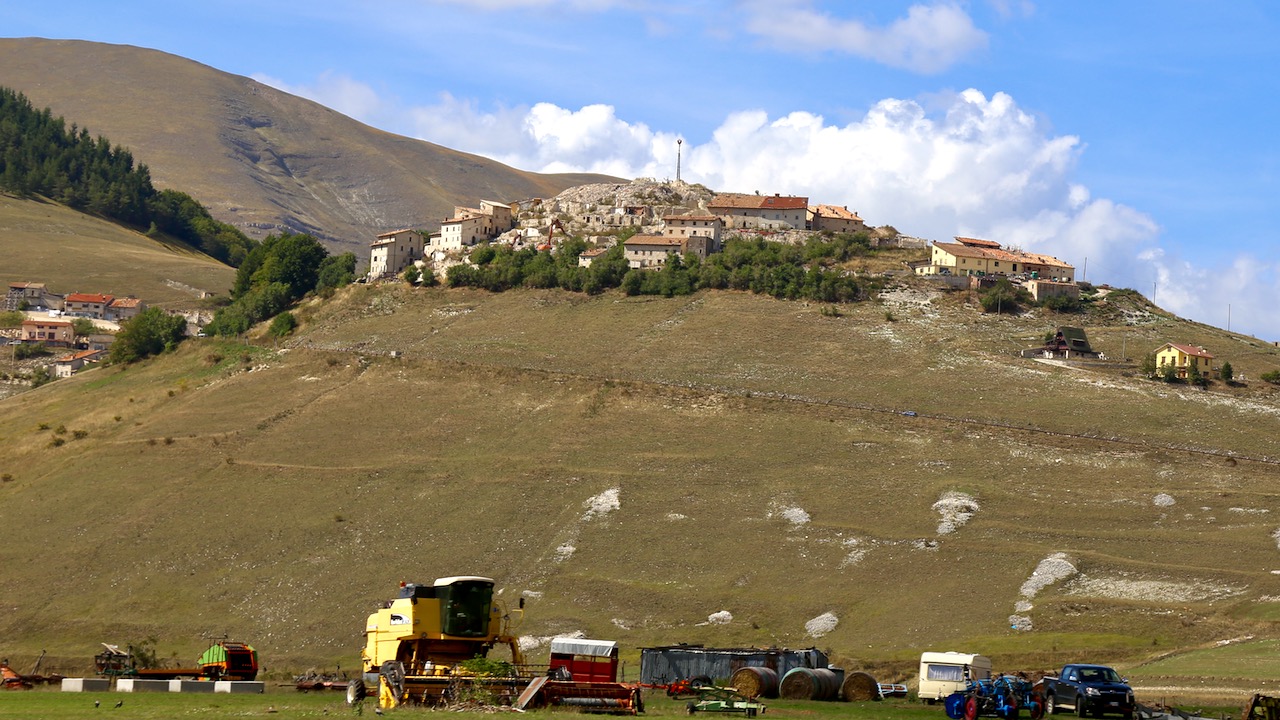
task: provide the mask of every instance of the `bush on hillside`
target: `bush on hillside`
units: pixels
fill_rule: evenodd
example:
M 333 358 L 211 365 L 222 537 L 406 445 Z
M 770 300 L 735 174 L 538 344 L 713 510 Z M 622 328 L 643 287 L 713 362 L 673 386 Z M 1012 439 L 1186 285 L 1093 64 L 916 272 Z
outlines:
M 1040 303 L 1042 307 L 1060 313 L 1079 313 L 1083 311 L 1084 305 L 1078 298 L 1065 295 L 1054 295 L 1046 298 Z
M 1263 381 L 1273 384 L 1280 384 L 1280 370 L 1272 370 L 1261 374 L 1260 377 Z
M 181 316 L 168 314 L 159 308 L 153 307 L 145 310 L 133 318 L 125 321 L 111 346 L 110 358 L 113 363 L 130 363 L 162 353 L 175 347 L 185 338 L 186 320 Z
M 1234 370 L 1229 361 L 1224 361 L 1219 370 L 1219 376 L 1222 381 L 1229 384 L 1233 382 L 1234 378 Z
M 1001 278 L 992 288 L 980 295 L 980 303 L 985 312 L 994 312 L 998 314 L 1021 312 L 1022 304 L 1031 300 L 1030 295 L 1025 289 L 1013 286 L 1007 278 Z
M 228 336 L 244 333 L 257 323 L 275 316 L 309 293 L 319 290 L 324 291 L 350 282 L 354 277 L 355 257 L 350 253 L 330 258 L 324 247 L 310 235 L 283 233 L 270 236 L 252 251 L 238 269 L 232 292 L 233 303 L 217 312 L 212 322 L 204 328 L 206 333 Z
M 89 318 L 77 317 L 71 321 L 74 333 L 79 337 L 83 337 L 97 332 L 97 328 Z
M 269 334 L 277 338 L 286 336 L 295 330 L 298 324 L 295 316 L 290 312 L 283 312 L 275 316 L 269 328 Z

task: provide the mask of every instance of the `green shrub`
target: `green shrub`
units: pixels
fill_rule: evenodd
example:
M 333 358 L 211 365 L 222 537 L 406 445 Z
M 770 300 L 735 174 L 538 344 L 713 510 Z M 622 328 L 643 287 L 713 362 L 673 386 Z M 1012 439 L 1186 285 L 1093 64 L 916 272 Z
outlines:
M 1260 378 L 1264 381 L 1274 384 L 1280 384 L 1280 369 L 1261 373 Z
M 283 312 L 276 316 L 273 320 L 269 329 L 269 334 L 277 338 L 286 336 L 293 332 L 296 328 L 298 324 L 296 317 L 290 312 Z

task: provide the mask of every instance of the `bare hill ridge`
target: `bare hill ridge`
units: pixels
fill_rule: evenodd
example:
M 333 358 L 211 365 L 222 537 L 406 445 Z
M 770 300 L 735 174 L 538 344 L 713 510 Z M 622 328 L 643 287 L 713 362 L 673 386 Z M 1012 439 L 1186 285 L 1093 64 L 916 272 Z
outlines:
M 504 599 L 528 598 L 528 644 L 561 632 L 617 639 L 627 648 L 678 642 L 824 647 L 842 662 L 903 661 L 924 649 L 975 649 L 1016 667 L 1051 667 L 1070 658 L 1125 661 L 1234 637 L 1280 638 L 1280 553 L 1277 549 L 1280 403 L 1268 386 L 1199 390 L 1016 358 L 1060 317 L 984 317 L 961 295 L 935 296 L 907 287 L 832 315 L 815 306 L 723 291 L 671 299 L 533 291 L 505 293 L 356 286 L 302 309 L 300 334 L 276 348 L 199 339 L 144 365 L 93 370 L 0 402 L 0 526 L 11 528 L 0 545 L 0 634 L 15 661 L 48 649 L 58 667 L 86 661 L 98 644 L 157 637 L 165 650 L 195 656 L 202 634 L 229 634 L 254 643 L 274 670 L 355 662 L 363 615 L 399 581 L 477 573 L 496 577 Z M 1251 377 L 1280 365 L 1275 347 L 1148 311 L 1126 296 L 1105 303 L 1085 322 L 1095 347 L 1112 354 L 1176 338 L 1206 345 Z
M 353 250 L 363 257 L 374 234 L 403 227 L 433 227 L 457 205 L 473 205 L 480 198 L 502 201 L 550 196 L 570 186 L 610 179 L 590 174 L 545 175 L 517 170 L 488 159 L 377 130 L 317 104 L 177 56 L 141 48 L 81 41 L 0 38 L 0 84 L 24 93 L 33 103 L 132 150 L 135 160 L 148 165 L 157 186 L 184 190 L 206 205 L 217 219 L 236 225 L 256 238 L 281 229 L 311 233 L 337 251 Z

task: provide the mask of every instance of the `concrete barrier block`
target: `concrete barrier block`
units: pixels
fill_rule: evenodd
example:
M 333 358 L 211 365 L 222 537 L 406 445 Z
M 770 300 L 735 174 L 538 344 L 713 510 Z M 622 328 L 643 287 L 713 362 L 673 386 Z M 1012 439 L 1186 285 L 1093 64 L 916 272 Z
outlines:
M 214 685 L 214 692 L 219 693 L 250 694 L 262 694 L 265 690 L 265 683 L 258 681 L 217 681 L 213 683 Z
M 117 692 L 168 692 L 170 680 L 161 680 L 130 678 L 119 678 L 116 687 Z
M 61 692 L 105 692 L 110 690 L 111 682 L 109 678 L 63 678 L 61 682 Z
M 169 692 L 196 693 L 213 693 L 215 683 L 210 681 L 188 680 L 175 679 L 169 681 Z

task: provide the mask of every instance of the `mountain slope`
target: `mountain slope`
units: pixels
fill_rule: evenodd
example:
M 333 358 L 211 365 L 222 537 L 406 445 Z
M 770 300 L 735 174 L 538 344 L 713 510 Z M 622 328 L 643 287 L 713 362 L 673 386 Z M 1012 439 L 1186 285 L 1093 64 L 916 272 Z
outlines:
M 181 310 L 195 309 L 201 292 L 226 296 L 237 271 L 187 247 L 162 243 L 114 224 L 51 202 L 16 198 L 0 194 L 0 255 L 3 259 L 4 282 L 25 281 L 44 282 L 53 293 L 87 292 L 140 297 L 149 305 Z
M 1060 317 L 985 317 L 955 296 L 908 298 L 890 307 L 864 302 L 832 318 L 817 307 L 725 291 L 673 299 L 355 287 L 301 309 L 301 333 L 278 349 L 201 340 L 143 366 L 92 370 L 0 403 L 0 525 L 15 529 L 0 544 L 0 633 L 15 658 L 47 648 L 60 664 L 89 658 L 97 644 L 159 637 L 160 647 L 195 657 L 202 634 L 228 634 L 255 643 L 273 669 L 355 661 L 362 617 L 400 581 L 469 573 L 494 576 L 507 600 L 530 597 L 526 636 L 578 631 L 638 646 L 672 643 L 820 645 L 845 662 L 905 661 L 923 649 L 974 649 L 1023 667 L 1047 667 L 1070 658 L 1137 660 L 1150 654 L 1246 634 L 1274 638 L 1280 588 L 1277 554 L 1280 404 L 1269 386 L 1206 392 L 1127 377 L 1123 368 L 1091 372 L 1016 358 Z M 1277 349 L 1241 336 L 1116 306 L 1088 325 L 1095 348 L 1136 355 L 1170 337 L 1205 344 L 1251 377 L 1280 365 Z M 1069 563 L 1074 572 L 1056 580 L 1035 573 L 1044 561 Z M 731 622 L 708 623 L 710 614 L 728 610 Z
M 480 199 L 508 200 L 550 196 L 569 186 L 608 179 L 588 174 L 543 175 L 516 170 L 487 159 L 377 130 L 315 103 L 276 90 L 252 80 L 154 50 L 81 41 L 0 38 L 0 84 L 23 92 L 36 107 L 50 107 L 55 114 L 131 149 L 136 160 L 149 166 L 156 186 L 184 190 L 208 207 L 216 219 L 234 224 L 255 238 L 282 229 L 309 232 L 337 251 L 355 250 L 362 257 L 375 234 L 400 227 L 434 228 L 458 204 L 472 206 Z

